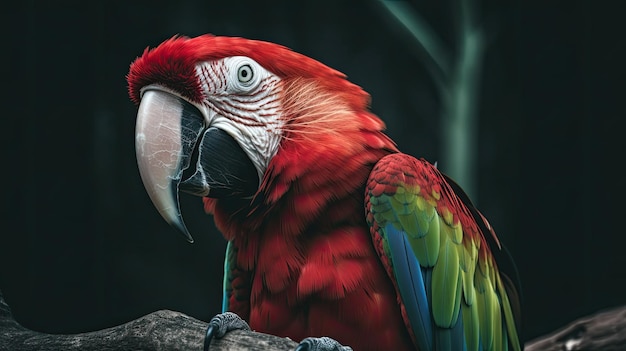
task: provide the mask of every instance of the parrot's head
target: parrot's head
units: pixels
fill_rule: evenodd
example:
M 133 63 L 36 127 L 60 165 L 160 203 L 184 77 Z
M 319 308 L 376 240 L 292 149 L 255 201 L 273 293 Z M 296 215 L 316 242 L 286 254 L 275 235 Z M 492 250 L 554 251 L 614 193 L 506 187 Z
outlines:
M 285 140 L 308 137 L 310 143 L 321 145 L 326 143 L 323 135 L 340 133 L 355 122 L 348 119 L 342 121 L 343 110 L 365 110 L 369 102 L 369 95 L 346 79 L 342 74 L 314 60 L 277 44 L 234 37 L 204 35 L 193 38 L 175 36 L 152 49 L 148 48 L 131 65 L 127 78 L 130 97 L 139 106 L 136 124 L 136 151 L 140 173 L 145 187 L 153 203 L 166 221 L 192 239 L 182 219 L 178 198 L 178 190 L 196 195 L 211 198 L 253 198 L 267 179 L 270 162 L 285 146 Z M 373 129 L 381 130 L 385 126 L 373 115 L 364 113 L 362 118 Z M 323 114 L 315 111 L 326 110 Z

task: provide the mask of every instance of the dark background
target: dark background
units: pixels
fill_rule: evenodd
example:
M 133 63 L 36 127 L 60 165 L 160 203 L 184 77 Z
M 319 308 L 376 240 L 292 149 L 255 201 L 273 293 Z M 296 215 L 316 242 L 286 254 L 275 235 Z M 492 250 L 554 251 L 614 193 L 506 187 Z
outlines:
M 135 161 L 134 126 L 136 108 L 127 97 L 125 77 L 130 63 L 147 46 L 154 46 L 177 33 L 192 36 L 204 33 L 241 36 L 281 43 L 338 69 L 373 95 L 372 109 L 388 123 L 388 131 L 404 151 L 436 161 L 441 153 L 439 99 L 419 54 L 406 32 L 389 18 L 375 1 L 340 1 L 288 2 L 272 6 L 256 1 L 184 1 L 83 2 L 74 4 L 63 2 L 25 1 L 2 5 L 3 100 L 1 122 L 2 201 L 0 243 L 0 286 L 18 321 L 31 329 L 53 333 L 77 333 L 116 325 L 159 309 L 175 309 L 206 321 L 220 310 L 224 242 L 209 217 L 203 214 L 200 199 L 183 197 L 183 211 L 196 243 L 191 245 L 166 225 L 153 207 L 143 189 Z M 616 2 L 566 1 L 495 1 L 479 2 L 480 16 L 494 33 L 485 60 L 479 111 L 476 202 L 516 257 L 524 285 L 527 340 L 551 331 L 577 317 L 626 303 L 624 209 L 625 183 L 622 171 L 626 144 L 623 127 L 626 45 L 623 13 Z M 449 45 L 454 1 L 418 1 L 415 6 Z

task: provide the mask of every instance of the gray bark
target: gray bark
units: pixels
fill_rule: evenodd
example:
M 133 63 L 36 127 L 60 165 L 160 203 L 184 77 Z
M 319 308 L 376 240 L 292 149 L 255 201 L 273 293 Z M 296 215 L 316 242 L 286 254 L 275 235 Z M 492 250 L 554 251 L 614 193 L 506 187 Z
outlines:
M 554 332 L 531 341 L 526 344 L 525 351 L 558 351 L 581 350 L 596 350 L 611 351 L 626 350 L 626 306 L 622 306 L 617 308 L 612 309 L 581 318 L 572 322 L 561 329 Z
M 121 325 L 101 330 L 84 333 L 67 335 L 49 334 L 36 332 L 23 327 L 14 318 L 0 291 L 0 351 L 15 351 L 56 350 L 71 351 L 75 350 L 88 351 L 132 350 L 145 351 L 203 350 L 205 332 L 208 324 L 181 313 L 167 310 L 158 311 Z M 226 334 L 222 339 L 212 341 L 210 351 L 241 350 L 294 350 L 297 345 L 293 340 L 270 335 L 247 331 L 235 331 Z

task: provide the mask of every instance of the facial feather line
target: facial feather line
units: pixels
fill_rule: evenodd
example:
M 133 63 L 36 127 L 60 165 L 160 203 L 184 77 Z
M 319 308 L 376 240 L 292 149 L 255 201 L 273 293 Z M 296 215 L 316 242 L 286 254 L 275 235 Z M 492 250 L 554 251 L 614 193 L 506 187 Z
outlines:
M 346 101 L 342 99 L 340 94 L 326 90 L 313 79 L 295 78 L 284 81 L 282 105 L 282 112 L 287 120 L 283 128 L 283 139 L 294 139 L 292 138 L 316 140 L 316 136 L 331 135 L 338 136 L 347 131 L 358 130 L 359 125 L 354 112 Z

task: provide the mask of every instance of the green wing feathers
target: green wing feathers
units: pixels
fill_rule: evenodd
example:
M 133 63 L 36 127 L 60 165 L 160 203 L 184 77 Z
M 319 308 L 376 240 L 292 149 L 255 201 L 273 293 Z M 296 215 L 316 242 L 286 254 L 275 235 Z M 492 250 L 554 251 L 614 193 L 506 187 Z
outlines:
M 465 346 L 469 350 L 506 350 L 510 347 L 514 350 L 521 350 L 513 310 L 491 250 L 500 250 L 500 247 L 489 247 L 488 243 L 481 228 L 488 225 L 468 201 L 465 194 L 457 195 L 457 185 L 450 186 L 445 177 L 431 164 L 404 154 L 392 154 L 377 163 L 367 184 L 366 195 L 367 216 L 379 255 L 386 256 L 383 262 L 390 262 L 387 270 L 395 284 L 403 304 L 407 304 L 399 289 L 401 284 L 416 284 L 396 280 L 405 279 L 399 275 L 399 267 L 394 267 L 390 236 L 397 232 L 403 234 L 423 273 L 423 287 L 426 291 L 433 328 L 440 331 L 461 327 Z M 404 321 L 410 328 L 417 328 Z

